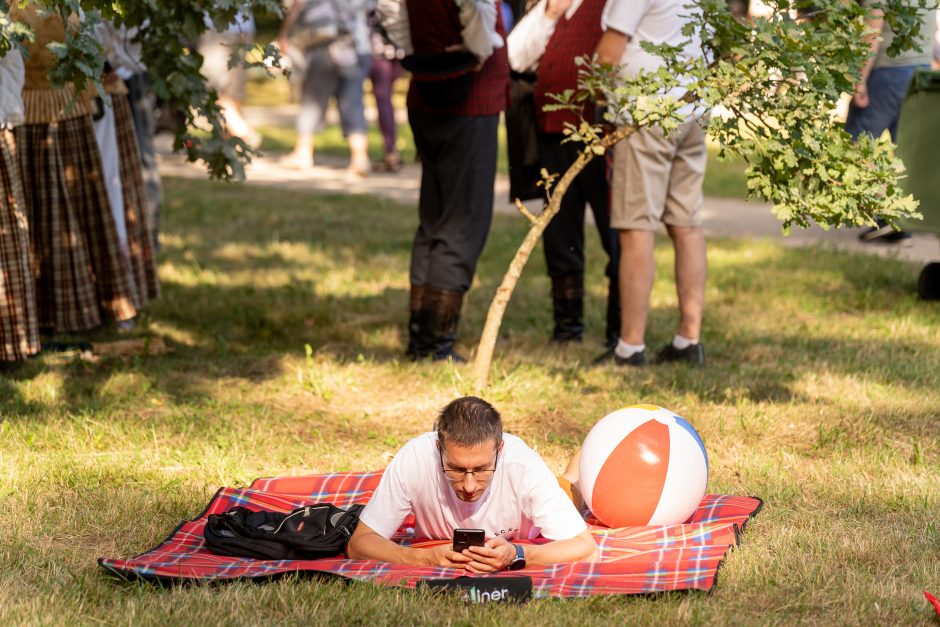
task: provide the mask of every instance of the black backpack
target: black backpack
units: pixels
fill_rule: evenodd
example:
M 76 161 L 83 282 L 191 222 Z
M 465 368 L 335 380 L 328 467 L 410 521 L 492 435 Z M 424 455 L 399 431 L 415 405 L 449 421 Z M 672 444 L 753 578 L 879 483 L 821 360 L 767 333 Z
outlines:
M 204 529 L 205 546 L 210 552 L 218 555 L 270 560 L 313 559 L 338 556 L 345 553 L 347 543 L 357 525 L 363 505 L 355 504 L 344 510 L 329 503 L 321 503 L 296 509 L 289 513 L 266 511 L 253 511 L 243 507 L 235 507 L 225 513 L 210 515 Z

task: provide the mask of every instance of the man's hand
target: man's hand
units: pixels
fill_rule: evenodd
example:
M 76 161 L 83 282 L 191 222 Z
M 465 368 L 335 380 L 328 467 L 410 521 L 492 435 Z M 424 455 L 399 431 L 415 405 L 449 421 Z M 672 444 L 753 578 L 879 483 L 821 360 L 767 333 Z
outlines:
M 463 555 L 472 560 L 466 565 L 466 571 L 477 573 L 485 573 L 496 572 L 504 569 L 512 562 L 516 555 L 515 546 L 503 538 L 499 537 L 487 540 L 484 547 L 470 547 L 463 551 Z
M 852 100 L 853 105 L 858 108 L 867 108 L 870 103 L 869 96 L 866 83 L 860 83 L 856 85 L 856 90 Z
M 472 558 L 460 553 L 453 551 L 452 545 L 448 544 L 424 549 L 427 565 L 448 567 L 462 569 L 466 569 L 469 564 L 473 562 Z
M 547 0 L 545 11 L 546 17 L 553 20 L 558 20 L 570 7 L 573 1 L 574 0 Z

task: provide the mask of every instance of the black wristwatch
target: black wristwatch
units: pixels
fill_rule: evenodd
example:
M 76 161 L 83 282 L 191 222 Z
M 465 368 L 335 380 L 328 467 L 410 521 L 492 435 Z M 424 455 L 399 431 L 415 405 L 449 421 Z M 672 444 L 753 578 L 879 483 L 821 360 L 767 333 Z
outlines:
M 526 562 L 524 550 L 523 546 L 516 544 L 512 544 L 515 548 L 516 554 L 515 558 L 510 563 L 507 568 L 507 570 L 516 571 L 525 568 Z

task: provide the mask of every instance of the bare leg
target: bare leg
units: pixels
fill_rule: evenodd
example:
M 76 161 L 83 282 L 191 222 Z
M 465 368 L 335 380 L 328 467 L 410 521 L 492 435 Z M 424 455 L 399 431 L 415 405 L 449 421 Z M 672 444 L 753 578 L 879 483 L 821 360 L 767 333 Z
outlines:
M 241 110 L 240 103 L 230 97 L 224 96 L 220 96 L 218 102 L 225 118 L 225 126 L 229 133 L 240 138 L 250 147 L 255 149 L 259 147 L 262 139 L 259 133 L 254 129 L 251 126 L 243 116 Z
M 368 156 L 368 142 L 367 135 L 363 133 L 351 133 L 348 137 L 348 141 L 351 155 L 350 170 L 354 173 L 360 175 L 365 175 L 369 173 L 371 169 L 371 163 Z
M 619 274 L 621 301 L 621 337 L 625 343 L 637 345 L 644 344 L 644 340 L 649 304 L 649 298 L 653 283 L 655 266 L 653 257 L 654 241 L 654 233 L 650 231 L 636 230 L 619 230 L 621 251 L 620 256 L 620 270 Z
M 298 134 L 294 149 L 287 156 L 285 160 L 287 166 L 301 169 L 307 169 L 313 167 L 314 140 L 312 135 Z
M 698 341 L 700 337 L 703 314 L 707 268 L 705 233 L 701 227 L 686 227 L 666 226 L 673 241 L 675 252 L 676 287 L 679 304 L 680 320 L 678 333 L 689 340 Z

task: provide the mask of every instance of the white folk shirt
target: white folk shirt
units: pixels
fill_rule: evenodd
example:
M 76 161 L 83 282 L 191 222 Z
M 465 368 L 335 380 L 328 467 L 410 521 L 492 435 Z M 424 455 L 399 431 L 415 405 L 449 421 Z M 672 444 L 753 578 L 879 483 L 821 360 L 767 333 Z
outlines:
M 0 128 L 11 128 L 24 123 L 24 105 L 22 95 L 22 91 L 25 80 L 25 72 L 23 60 L 19 51 L 12 49 L 0 58 Z
M 515 26 L 507 38 L 507 50 L 511 68 L 518 72 L 535 72 L 555 29 L 557 21 L 548 17 L 545 13 L 548 0 L 540 0 Z M 582 4 L 582 0 L 574 0 L 565 13 L 566 19 L 570 20 Z
M 381 536 L 389 538 L 396 532 L 408 514 L 414 513 L 416 520 L 414 532 L 417 538 L 452 539 L 454 528 L 478 528 L 484 530 L 487 538 L 502 537 L 507 540 L 536 538 L 540 535 L 551 540 L 563 540 L 577 536 L 588 527 L 543 460 L 519 438 L 508 434 L 503 435 L 504 446 L 498 457 L 496 473 L 484 493 L 475 503 L 461 501 L 443 474 L 437 444 L 437 432 L 428 432 L 408 442 L 391 461 L 370 501 L 362 512 L 360 520 Z

